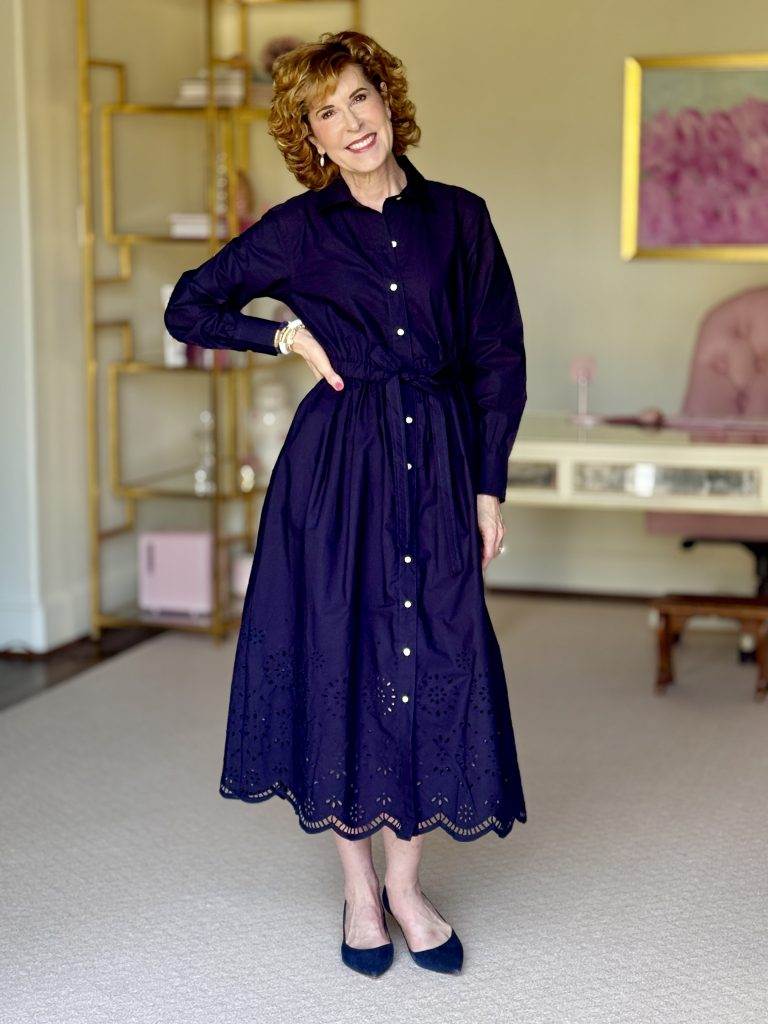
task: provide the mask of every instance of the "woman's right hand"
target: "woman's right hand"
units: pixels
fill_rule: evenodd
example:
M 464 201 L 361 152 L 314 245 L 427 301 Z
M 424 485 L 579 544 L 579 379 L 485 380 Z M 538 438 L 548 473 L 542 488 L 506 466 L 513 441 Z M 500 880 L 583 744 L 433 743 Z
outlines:
M 302 356 L 305 360 L 316 381 L 323 378 L 336 390 L 341 390 L 344 386 L 343 380 L 334 370 L 324 349 L 306 327 L 300 327 L 295 333 L 291 350 Z

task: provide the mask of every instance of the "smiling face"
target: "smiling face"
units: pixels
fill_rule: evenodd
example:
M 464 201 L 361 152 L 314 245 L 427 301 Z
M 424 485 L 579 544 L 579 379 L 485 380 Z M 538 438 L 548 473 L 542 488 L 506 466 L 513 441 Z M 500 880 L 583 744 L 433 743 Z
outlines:
M 338 78 L 335 89 L 327 95 L 315 98 L 309 104 L 310 141 L 314 143 L 320 154 L 324 153 L 340 167 L 355 173 L 369 173 L 382 165 L 392 150 L 393 132 L 388 103 L 368 80 L 359 65 L 348 65 Z M 350 148 L 355 143 L 361 144 Z

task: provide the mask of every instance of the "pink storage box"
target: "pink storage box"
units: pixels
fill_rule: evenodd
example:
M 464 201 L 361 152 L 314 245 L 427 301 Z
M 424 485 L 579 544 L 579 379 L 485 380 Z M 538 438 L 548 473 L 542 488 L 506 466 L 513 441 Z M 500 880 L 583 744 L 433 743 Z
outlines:
M 143 531 L 138 534 L 138 600 L 140 609 L 157 613 L 210 614 L 213 607 L 212 566 L 212 534 L 208 531 Z

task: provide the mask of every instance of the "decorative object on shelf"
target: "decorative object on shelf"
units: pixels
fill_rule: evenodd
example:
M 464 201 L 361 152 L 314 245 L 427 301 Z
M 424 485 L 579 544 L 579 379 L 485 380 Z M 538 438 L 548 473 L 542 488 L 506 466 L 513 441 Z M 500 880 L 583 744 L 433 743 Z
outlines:
M 586 416 L 588 412 L 588 400 L 589 382 L 593 380 L 596 367 L 596 360 L 592 355 L 575 357 L 571 362 L 570 369 L 571 380 L 577 384 L 577 417 Z
M 222 232 L 227 233 L 227 219 L 229 203 L 229 176 L 227 168 L 227 154 L 223 151 L 218 151 L 215 155 L 214 161 L 215 171 L 215 201 L 217 232 L 220 238 Z
M 190 212 L 176 211 L 168 214 L 169 236 L 175 238 L 202 239 L 209 238 L 211 231 L 211 219 L 208 211 L 194 211 Z M 218 152 L 215 156 L 216 238 L 225 240 L 228 235 L 227 215 L 228 205 L 228 178 L 226 153 Z
M 239 469 L 239 473 L 238 484 L 240 491 L 244 494 L 250 493 L 254 490 L 258 483 L 254 469 L 249 460 L 242 460 Z
M 274 61 L 284 53 L 288 52 L 305 42 L 303 38 L 293 35 L 280 35 L 268 39 L 260 51 L 258 62 L 254 64 L 251 80 L 249 86 L 249 101 L 253 106 L 267 108 L 271 103 L 273 95 L 273 77 L 272 70 Z
M 195 615 L 209 615 L 213 606 L 211 567 L 213 540 L 211 531 L 139 531 L 138 536 L 138 604 L 142 611 L 156 614 L 171 613 Z
M 210 235 L 210 214 L 203 211 L 198 212 L 194 211 L 188 212 L 179 211 L 169 213 L 167 218 L 169 236 L 173 238 L 184 238 L 192 240 L 207 239 Z M 217 237 L 224 240 L 227 235 L 226 223 L 219 223 Z
M 768 164 L 764 156 L 768 149 L 768 52 L 675 55 L 625 59 L 621 254 L 624 259 L 648 257 L 760 262 L 768 260 Z
M 272 469 L 286 437 L 294 411 L 287 388 L 273 377 L 269 377 L 265 374 L 259 380 L 255 387 L 253 404 L 249 414 L 249 429 L 250 451 L 247 463 L 252 469 L 257 479 L 267 478 Z
M 163 362 L 165 366 L 176 367 L 183 367 L 188 365 L 188 349 L 185 343 L 177 341 L 167 330 L 163 324 L 162 328 L 163 340 Z M 161 302 L 164 311 L 174 287 L 173 282 L 161 285 Z
M 187 356 L 187 366 L 209 369 L 216 367 L 220 369 L 226 369 L 235 364 L 233 359 L 234 355 L 242 355 L 242 353 L 235 353 L 231 350 L 225 349 L 213 349 L 191 343 L 184 343 L 188 349 Z
M 215 493 L 215 482 L 213 476 L 213 472 L 215 464 L 215 432 L 216 426 L 214 417 L 210 410 L 203 410 L 200 414 L 200 427 L 194 432 L 198 443 L 198 462 L 194 472 L 194 490 L 196 494 L 201 495 Z
M 242 67 L 218 67 L 215 72 L 214 81 L 214 102 L 218 107 L 237 107 L 245 102 L 246 69 Z M 207 105 L 209 97 L 209 75 L 208 68 L 200 68 L 196 75 L 183 77 L 179 83 L 178 94 L 173 105 L 184 107 L 198 107 Z
M 271 86 L 273 78 L 273 64 L 277 58 L 303 44 L 306 40 L 295 35 L 286 34 L 273 37 L 267 40 L 260 53 L 260 67 L 256 66 L 254 70 L 253 80 L 268 82 Z
M 233 108 L 248 103 L 267 107 L 272 97 L 272 64 L 277 57 L 301 44 L 304 40 L 297 36 L 281 35 L 268 40 L 261 52 L 261 66 L 255 66 L 248 79 L 247 62 L 240 54 L 232 60 L 243 60 L 243 66 L 217 67 L 214 77 L 214 102 L 218 107 Z M 196 74 L 184 77 L 179 83 L 175 106 L 196 108 L 206 106 L 209 100 L 209 73 L 207 68 L 200 68 Z M 245 95 L 248 88 L 251 96 Z
M 174 238 L 205 239 L 210 237 L 210 214 L 206 211 L 178 211 L 167 214 L 169 236 Z M 255 202 L 254 191 L 248 176 L 241 168 L 236 172 L 235 205 L 239 233 L 256 222 L 253 213 Z M 218 153 L 216 157 L 216 186 L 217 238 L 224 240 L 228 238 L 227 214 L 228 210 L 228 177 L 226 153 Z

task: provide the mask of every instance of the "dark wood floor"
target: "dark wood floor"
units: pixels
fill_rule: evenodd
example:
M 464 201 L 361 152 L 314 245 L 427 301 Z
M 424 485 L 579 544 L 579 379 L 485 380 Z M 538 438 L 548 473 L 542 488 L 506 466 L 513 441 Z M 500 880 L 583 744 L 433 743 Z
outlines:
M 0 658 L 0 711 L 71 678 L 88 668 L 143 642 L 166 630 L 159 628 L 142 628 L 138 629 L 113 629 L 104 631 L 100 641 L 94 641 L 88 636 L 56 649 L 44 655 L 36 655 L 5 653 Z

